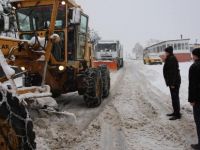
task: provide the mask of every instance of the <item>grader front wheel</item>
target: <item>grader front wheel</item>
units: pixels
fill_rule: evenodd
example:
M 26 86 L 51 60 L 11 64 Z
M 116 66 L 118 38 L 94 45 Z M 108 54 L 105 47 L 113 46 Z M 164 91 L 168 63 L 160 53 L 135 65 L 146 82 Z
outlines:
M 105 64 L 101 65 L 98 67 L 101 72 L 103 85 L 103 92 L 102 97 L 105 98 L 109 96 L 110 88 L 110 73 L 108 68 L 107 65 L 103 65 Z
M 17 97 L 13 97 L 12 94 L 5 91 L 1 91 L 0 94 L 0 150 L 35 150 L 36 148 L 35 137 L 35 133 L 33 130 L 33 125 L 32 121 L 29 116 L 27 109 L 22 105 L 19 103 L 19 99 Z
M 99 69 L 93 68 L 89 68 L 87 72 L 86 73 L 87 88 L 85 93 L 84 96 L 84 100 L 87 106 L 90 107 L 96 107 L 100 105 L 102 101 L 103 87 L 101 72 Z
M 0 150 L 17 150 L 19 146 L 19 143 L 16 133 L 11 127 L 8 122 L 1 118 L 0 119 Z

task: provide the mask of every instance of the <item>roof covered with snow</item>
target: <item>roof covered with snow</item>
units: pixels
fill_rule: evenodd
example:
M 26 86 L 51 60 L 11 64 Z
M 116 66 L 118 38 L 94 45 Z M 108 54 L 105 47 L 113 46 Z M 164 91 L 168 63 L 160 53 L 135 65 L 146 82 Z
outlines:
M 189 38 L 187 39 L 182 39 L 172 40 L 168 40 L 157 43 L 152 45 L 148 47 L 145 48 L 147 49 L 153 47 L 157 45 L 158 45 L 169 42 L 173 42 L 184 41 L 188 41 L 188 43 L 190 39 Z
M 100 44 L 107 44 L 118 43 L 120 41 L 116 40 L 101 40 L 97 42 Z

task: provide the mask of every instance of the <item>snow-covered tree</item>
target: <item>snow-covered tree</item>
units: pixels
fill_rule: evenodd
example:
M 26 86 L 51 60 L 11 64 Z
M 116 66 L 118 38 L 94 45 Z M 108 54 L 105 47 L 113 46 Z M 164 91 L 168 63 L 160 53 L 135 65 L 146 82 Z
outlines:
M 142 58 L 143 56 L 143 52 L 144 48 L 143 47 L 140 43 L 136 43 L 134 47 L 132 52 L 134 52 L 132 53 L 136 55 L 136 58 Z
M 101 41 L 101 38 L 98 33 L 98 32 L 93 29 L 89 29 L 89 31 L 90 41 L 94 44 L 96 44 L 100 39 Z
M 150 46 L 158 43 L 162 41 L 155 39 L 149 39 L 146 43 L 146 47 L 149 47 Z

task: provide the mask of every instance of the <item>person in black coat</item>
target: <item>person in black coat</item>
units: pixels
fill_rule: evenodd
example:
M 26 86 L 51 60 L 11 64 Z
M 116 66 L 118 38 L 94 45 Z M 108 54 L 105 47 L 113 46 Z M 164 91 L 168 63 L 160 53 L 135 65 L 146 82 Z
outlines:
M 200 48 L 196 48 L 198 49 L 194 49 L 192 52 L 194 62 L 191 66 L 189 70 L 189 85 L 188 96 L 188 100 L 191 104 L 193 107 L 193 113 L 196 126 L 197 130 L 198 140 L 198 144 L 192 144 L 191 146 L 193 149 L 200 150 Z
M 179 91 L 181 82 L 181 78 L 180 74 L 179 65 L 177 60 L 173 53 L 173 48 L 174 47 L 170 46 L 165 49 L 165 52 L 166 56 L 165 63 L 163 69 L 163 73 L 166 84 L 169 87 L 172 101 L 173 111 L 174 109 L 173 113 L 167 114 L 167 116 L 171 116 L 170 120 L 174 120 L 179 119 L 181 118 L 180 109 Z

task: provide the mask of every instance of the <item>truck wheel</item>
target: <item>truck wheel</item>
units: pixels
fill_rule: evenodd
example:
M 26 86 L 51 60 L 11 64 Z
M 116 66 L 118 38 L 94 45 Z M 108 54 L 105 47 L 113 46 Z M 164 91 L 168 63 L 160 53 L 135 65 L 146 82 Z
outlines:
M 125 66 L 124 65 L 124 60 L 122 58 L 122 60 L 121 64 L 122 62 L 121 67 Z
M 100 72 L 101 71 L 103 86 L 103 92 L 102 97 L 105 98 L 109 96 L 110 88 L 110 73 L 108 68 L 107 65 L 100 65 L 99 68 Z
M 21 105 L 17 97 L 13 97 L 12 94 L 5 91 L 1 91 L 0 94 L 0 149 L 3 150 L 35 150 L 36 148 L 35 137 L 35 133 L 33 130 L 33 124 L 28 112 L 25 106 Z
M 120 68 L 120 60 L 121 59 L 117 58 L 114 60 L 112 61 L 115 62 L 117 66 L 117 70 L 121 69 Z
M 95 68 L 89 68 L 86 72 L 86 81 L 87 85 L 85 94 L 84 95 L 84 100 L 87 106 L 90 107 L 96 107 L 100 105 L 102 100 L 102 89 L 103 87 L 101 74 L 100 70 Z

